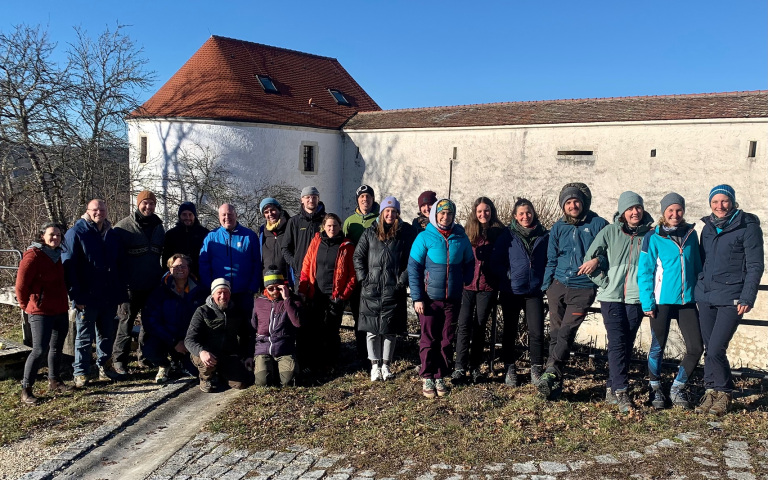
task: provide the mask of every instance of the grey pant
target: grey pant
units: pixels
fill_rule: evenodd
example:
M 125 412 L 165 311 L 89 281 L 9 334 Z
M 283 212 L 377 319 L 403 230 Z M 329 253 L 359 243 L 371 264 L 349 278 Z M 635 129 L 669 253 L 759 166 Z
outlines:
M 396 343 L 397 336 L 394 334 L 379 334 L 367 333 L 366 340 L 368 355 L 369 360 L 374 361 L 384 360 L 388 363 L 392 360 Z
M 291 382 L 295 374 L 296 367 L 296 363 L 293 355 L 287 355 L 276 357 L 269 355 L 257 355 L 254 359 L 254 372 L 255 384 L 259 386 L 263 386 L 276 383 L 276 372 L 279 376 L 279 381 L 281 386 L 286 386 Z

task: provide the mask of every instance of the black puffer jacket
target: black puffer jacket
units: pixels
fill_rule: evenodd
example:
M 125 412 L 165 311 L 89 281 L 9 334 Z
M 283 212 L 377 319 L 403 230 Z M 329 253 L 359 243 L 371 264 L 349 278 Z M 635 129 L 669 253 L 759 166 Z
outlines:
M 179 253 L 187 255 L 193 260 L 189 270 L 199 279 L 199 258 L 200 252 L 203 242 L 209 231 L 209 230 L 200 224 L 196 216 L 193 225 L 188 227 L 179 220 L 174 227 L 166 232 L 164 241 L 162 257 L 162 267 L 168 271 L 167 264 L 168 259 L 175 254 Z
M 401 221 L 394 239 L 381 242 L 377 236 L 378 222 L 374 222 L 363 234 L 355 250 L 354 263 L 357 277 L 361 285 L 360 315 L 358 326 L 358 330 L 378 334 L 391 334 L 404 332 L 406 328 L 408 274 L 407 269 L 410 250 L 417 233 L 410 224 Z
M 231 301 L 225 310 L 221 310 L 209 295 L 204 304 L 197 308 L 192 317 L 186 336 L 184 344 L 191 354 L 199 357 L 201 352 L 205 350 L 216 356 L 237 355 L 242 359 L 252 358 L 254 350 L 253 330 L 247 315 L 234 307 Z

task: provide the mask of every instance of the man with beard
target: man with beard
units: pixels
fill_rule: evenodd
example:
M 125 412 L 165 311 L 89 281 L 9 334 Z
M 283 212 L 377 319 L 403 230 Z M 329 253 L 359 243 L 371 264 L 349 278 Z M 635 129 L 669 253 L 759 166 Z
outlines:
M 311 241 L 320 228 L 325 213 L 325 206 L 319 199 L 320 195 L 318 189 L 312 185 L 303 189 L 301 193 L 301 207 L 299 213 L 288 220 L 282 250 L 284 258 L 293 271 L 293 284 L 298 286 L 305 255 Z
M 210 231 L 200 224 L 197 214 L 195 204 L 191 202 L 184 202 L 179 206 L 178 213 L 178 220 L 175 226 L 166 232 L 162 256 L 162 262 L 163 266 L 167 265 L 169 259 L 176 254 L 183 254 L 191 258 L 190 271 L 195 279 L 199 279 L 199 256 L 202 245 L 205 238 Z

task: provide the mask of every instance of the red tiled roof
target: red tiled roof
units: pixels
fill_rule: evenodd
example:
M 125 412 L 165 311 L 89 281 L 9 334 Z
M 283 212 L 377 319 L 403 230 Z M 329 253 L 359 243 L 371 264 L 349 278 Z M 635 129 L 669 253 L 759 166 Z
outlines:
M 537 101 L 423 108 L 359 113 L 343 125 L 346 130 L 408 128 L 492 126 L 636 121 L 768 117 L 768 91 L 755 91 L 684 95 Z
M 131 113 L 131 117 L 211 119 L 296 125 L 324 128 L 338 128 L 358 111 L 375 111 L 381 109 L 335 59 L 214 35 L 140 108 Z M 272 79 L 280 93 L 271 94 L 264 91 L 256 75 L 266 75 Z M 351 106 L 338 105 L 327 89 L 338 89 L 349 101 Z M 310 97 L 315 106 L 309 106 Z

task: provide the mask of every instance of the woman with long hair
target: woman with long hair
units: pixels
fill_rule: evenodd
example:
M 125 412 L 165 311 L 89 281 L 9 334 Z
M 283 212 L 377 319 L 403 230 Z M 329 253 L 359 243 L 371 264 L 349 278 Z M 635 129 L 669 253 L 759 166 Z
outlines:
M 465 231 L 472 247 L 475 260 L 472 283 L 464 287 L 458 321 L 455 367 L 451 379 L 453 384 L 459 384 L 466 381 L 466 373 L 470 372 L 473 383 L 478 382 L 482 375 L 480 369 L 485 342 L 486 324 L 497 301 L 498 291 L 492 286 L 488 276 L 489 262 L 494 244 L 504 228 L 503 224 L 499 221 L 497 211 L 493 202 L 488 197 L 480 197 L 475 200 L 465 225 Z
M 48 359 L 49 392 L 65 392 L 71 389 L 60 380 L 61 361 L 63 345 L 68 331 L 68 297 L 63 265 L 61 259 L 61 247 L 62 235 L 60 227 L 53 223 L 46 223 L 39 231 L 37 237 L 24 254 L 18 270 L 15 288 L 19 305 L 29 316 L 29 322 L 32 334 L 32 351 L 26 359 L 22 383 L 21 400 L 24 404 L 33 405 L 38 403 L 32 389 L 42 359 L 47 355 Z
M 407 295 L 408 275 L 407 268 L 409 255 L 416 233 L 411 226 L 400 218 L 400 205 L 396 197 L 390 196 L 381 201 L 379 218 L 361 235 L 354 254 L 354 263 L 358 281 L 361 285 L 360 317 L 357 330 L 366 333 L 368 357 L 371 362 L 371 381 L 387 380 L 392 377 L 390 366 L 396 344 L 397 334 L 405 331 L 407 322 Z

